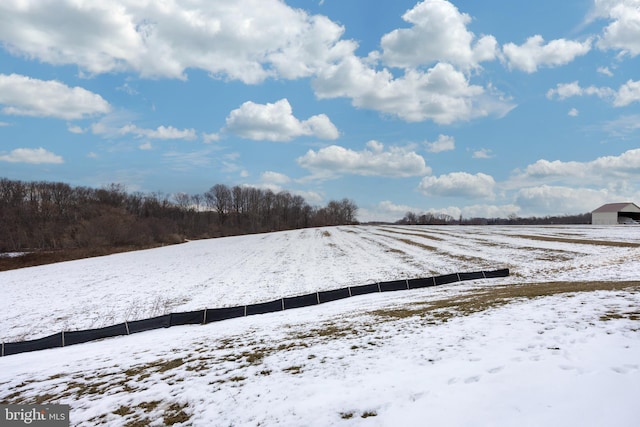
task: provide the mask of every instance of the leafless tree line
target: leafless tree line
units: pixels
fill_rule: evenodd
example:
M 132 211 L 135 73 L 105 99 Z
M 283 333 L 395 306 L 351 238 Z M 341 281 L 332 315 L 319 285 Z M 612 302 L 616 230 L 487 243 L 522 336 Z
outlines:
M 538 225 L 561 224 L 591 224 L 591 213 L 587 213 L 570 215 L 562 215 L 538 217 L 537 216 L 525 217 L 519 217 L 514 214 L 509 215 L 505 218 L 485 218 L 481 217 L 467 218 L 462 218 L 462 216 L 458 219 L 446 214 L 427 213 L 419 214 L 412 212 L 407 212 L 403 218 L 395 222 L 396 224 L 407 225 Z
M 98 189 L 83 187 L 73 187 L 64 183 L 16 181 L 2 178 L 0 182 L 0 252 L 31 250 L 50 250 L 100 247 L 145 246 L 163 243 L 175 243 L 183 240 L 331 225 L 351 224 L 356 222 L 357 205 L 351 200 L 330 201 L 325 207 L 312 207 L 300 196 L 284 191 L 276 193 L 255 187 L 215 185 L 203 194 L 128 193 L 123 185 L 114 184 Z

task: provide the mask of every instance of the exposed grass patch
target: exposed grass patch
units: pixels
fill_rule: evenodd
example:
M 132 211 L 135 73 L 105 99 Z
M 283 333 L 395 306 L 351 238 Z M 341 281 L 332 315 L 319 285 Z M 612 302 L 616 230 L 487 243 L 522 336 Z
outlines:
M 440 237 L 432 236 L 434 235 L 424 233 L 416 232 L 403 232 L 391 229 L 385 228 L 379 228 L 379 230 L 384 232 L 405 235 L 410 236 L 414 236 L 428 239 L 436 241 L 444 241 L 445 239 Z
M 606 321 L 618 319 L 626 319 L 636 321 L 640 320 L 640 312 L 636 311 L 632 312 L 612 312 L 610 311 L 600 316 L 600 321 Z
M 297 365 L 295 365 L 290 367 L 282 369 L 283 372 L 286 372 L 294 375 L 299 374 L 303 371 L 302 370 L 303 366 Z
M 310 338 L 316 338 L 320 337 L 325 338 L 339 338 L 349 336 L 357 335 L 358 331 L 354 328 L 348 325 L 338 326 L 333 323 L 326 323 L 323 327 L 310 329 L 310 330 L 296 334 L 294 338 L 301 340 L 306 340 Z M 298 345 L 307 346 L 306 342 Z
M 609 241 L 598 240 L 555 237 L 532 235 L 507 235 L 510 237 L 533 240 L 564 243 L 603 246 L 634 248 L 640 247 L 640 243 L 629 242 Z
M 361 416 L 361 418 L 365 418 L 377 416 L 377 413 L 374 411 L 365 411 Z
M 19 403 L 13 400 L 17 398 L 22 395 L 20 391 L 15 391 L 4 397 L 1 401 L 0 399 L 0 404 L 12 404 Z
M 151 420 L 148 418 L 133 418 L 135 419 L 128 421 L 125 425 L 124 423 L 124 427 L 147 427 L 151 424 Z
M 184 362 L 182 358 L 178 358 L 176 359 L 175 359 L 160 363 L 158 368 L 158 372 L 165 372 L 172 369 L 176 368 L 184 364 Z
M 340 415 L 341 418 L 347 420 L 345 419 L 349 419 L 353 418 L 354 414 L 354 412 L 341 412 Z
M 427 317 L 441 321 L 445 321 L 456 316 L 464 316 L 502 306 L 521 298 L 529 299 L 566 293 L 598 291 L 603 290 L 607 291 L 618 290 L 640 289 L 640 281 L 615 282 L 603 281 L 593 281 L 589 282 L 556 282 L 529 284 L 496 286 L 489 289 L 450 298 L 415 304 L 405 307 L 375 310 L 369 313 L 380 318 L 401 319 L 411 317 Z M 635 320 L 640 314 L 633 311 L 628 318 Z
M 536 256 L 536 259 L 543 261 L 559 262 L 563 262 L 571 260 L 575 258 L 575 256 L 568 255 L 566 252 L 549 250 L 547 250 Z M 535 248 L 531 248 L 532 254 L 539 252 L 539 249 Z
M 188 365 L 185 369 L 186 371 L 197 372 L 204 371 L 209 369 L 209 365 L 203 361 L 198 362 L 200 363 Z
M 183 410 L 188 406 L 187 404 L 181 405 L 177 403 L 174 403 L 166 410 L 163 416 L 163 420 L 166 425 L 174 425 L 174 424 L 187 422 L 191 417 Z
M 474 263 L 479 265 L 486 264 L 487 260 L 483 258 L 475 256 L 471 256 L 459 254 L 452 254 L 442 250 L 434 246 L 428 245 L 408 238 L 404 238 L 396 237 L 385 235 L 380 235 L 382 236 L 396 240 L 405 244 L 420 248 L 432 252 L 440 252 L 443 256 L 447 256 L 456 260 L 461 261 L 472 264 Z M 395 233 L 402 234 L 406 235 L 407 233 Z M 425 237 L 426 236 L 418 235 L 421 237 Z
M 142 409 L 146 412 L 149 412 L 157 408 L 158 406 L 161 402 L 159 401 L 152 401 L 148 402 L 142 402 L 137 406 Z
M 53 375 L 48 378 L 48 380 L 53 380 L 61 378 L 66 374 L 60 373 L 57 374 Z
M 127 407 L 122 405 L 119 407 L 114 411 L 112 413 L 123 417 L 134 412 L 132 410 L 130 407 Z
M 325 230 L 323 230 L 321 234 L 322 237 L 331 237 L 331 233 L 329 231 Z
M 56 395 L 46 393 L 44 394 L 35 396 L 34 401 L 35 404 L 45 404 L 54 402 L 57 397 Z
M 252 351 L 245 351 L 241 354 L 249 364 L 253 365 L 257 365 L 262 363 L 262 361 L 266 355 L 266 350 L 263 348 L 257 348 Z
M 108 382 L 101 381 L 95 382 L 85 382 L 71 381 L 66 384 L 68 393 L 62 394 L 61 397 L 69 395 L 74 392 L 77 397 L 89 395 L 103 395 L 107 390 L 121 386 L 125 392 L 134 391 L 127 383 L 127 379 L 121 379 L 123 380 Z
M 438 249 L 436 247 L 417 242 L 414 240 L 404 238 L 400 238 L 394 237 L 392 238 L 406 244 L 430 251 L 437 251 Z
M 406 255 L 406 252 L 403 251 L 399 249 L 393 248 L 388 248 L 390 249 L 386 249 L 385 252 L 390 253 L 394 253 L 402 255 Z

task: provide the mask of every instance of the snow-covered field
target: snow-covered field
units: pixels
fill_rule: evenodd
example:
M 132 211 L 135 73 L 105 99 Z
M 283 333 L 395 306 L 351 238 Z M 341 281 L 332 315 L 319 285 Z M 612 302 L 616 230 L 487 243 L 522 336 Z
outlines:
M 191 242 L 186 244 L 0 273 L 0 337 L 7 341 L 36 338 L 63 330 L 87 329 L 172 312 L 246 304 L 353 285 L 458 272 L 510 268 L 511 276 L 416 290 L 362 296 L 312 307 L 200 325 L 175 327 L 79 345 L 0 358 L 0 402 L 5 403 L 70 403 L 72 425 L 321 426 L 385 425 L 438 426 L 640 425 L 640 227 L 559 226 L 555 227 L 433 227 L 355 226 L 303 230 Z

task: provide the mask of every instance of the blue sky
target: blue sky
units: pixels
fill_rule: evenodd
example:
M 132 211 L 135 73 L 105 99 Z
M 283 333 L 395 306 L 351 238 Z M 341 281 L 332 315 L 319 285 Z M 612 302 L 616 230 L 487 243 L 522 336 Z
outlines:
M 406 211 L 446 213 L 455 217 L 557 215 L 588 212 L 607 202 L 640 201 L 640 0 L 542 0 L 534 2 L 474 1 L 267 0 L 142 2 L 131 0 L 103 2 L 5 0 L 0 3 L 0 177 L 21 180 L 63 181 L 74 185 L 98 187 L 112 183 L 123 183 L 129 191 L 201 194 L 215 184 L 246 185 L 301 194 L 312 206 L 347 197 L 357 202 L 360 221 L 400 219 Z

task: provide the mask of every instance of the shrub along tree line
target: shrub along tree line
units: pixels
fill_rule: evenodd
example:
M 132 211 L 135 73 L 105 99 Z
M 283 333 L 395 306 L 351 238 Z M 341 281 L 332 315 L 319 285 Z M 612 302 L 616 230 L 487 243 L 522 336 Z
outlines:
M 190 195 L 185 193 L 170 195 L 158 193 L 145 194 L 138 192 L 128 193 L 123 185 L 113 184 L 99 189 L 76 187 L 57 182 L 23 182 L 2 178 L 0 182 L 0 252 L 43 251 L 90 248 L 146 247 L 195 239 L 319 226 L 351 224 L 356 222 L 357 205 L 351 200 L 330 201 L 325 207 L 312 207 L 300 196 L 284 191 L 276 193 L 255 187 L 216 185 L 203 194 Z

